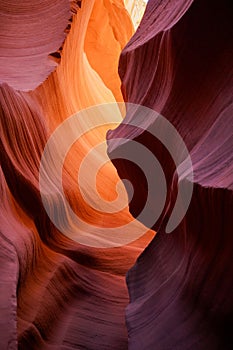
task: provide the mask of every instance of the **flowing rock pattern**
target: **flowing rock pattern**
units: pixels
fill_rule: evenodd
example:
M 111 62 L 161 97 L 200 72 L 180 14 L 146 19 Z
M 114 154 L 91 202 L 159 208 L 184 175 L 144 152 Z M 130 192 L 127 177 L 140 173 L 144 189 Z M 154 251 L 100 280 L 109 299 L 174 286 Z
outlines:
M 1 20 L 0 149 L 1 157 L 0 180 L 0 349 L 65 349 L 111 350 L 232 349 L 233 302 L 232 297 L 233 284 L 232 191 L 233 187 L 232 76 L 232 6 L 229 0 L 218 1 L 202 0 L 149 0 L 145 14 L 135 34 L 133 24 L 142 10 L 135 7 L 144 1 L 111 0 L 53 1 L 19 1 L 5 0 L 1 2 Z M 174 206 L 179 189 L 178 172 L 173 158 L 164 145 L 149 133 L 156 127 L 153 113 L 142 118 L 140 126 L 132 128 L 129 124 L 137 119 L 136 113 L 128 107 L 126 111 L 118 104 L 114 110 L 114 122 L 117 128 L 113 130 L 111 115 L 105 119 L 102 127 L 91 130 L 74 143 L 66 156 L 62 173 L 63 193 L 49 177 L 47 188 L 55 190 L 55 195 L 48 196 L 48 207 L 54 211 L 65 228 L 75 226 L 67 212 L 63 194 L 67 198 L 75 214 L 97 231 L 101 229 L 114 230 L 133 221 L 132 236 L 143 227 L 147 233 L 138 240 L 121 247 L 111 248 L 96 248 L 79 244 L 62 233 L 49 218 L 43 205 L 40 190 L 40 163 L 44 148 L 54 130 L 75 113 L 95 105 L 118 101 L 144 105 L 161 114 L 174 125 L 187 145 L 193 164 L 194 180 L 186 173 L 180 180 L 185 187 L 192 181 L 194 185 L 191 203 L 183 220 L 171 234 L 165 234 L 166 224 Z M 164 209 L 152 231 L 135 221 L 147 199 L 147 186 L 144 171 L 129 161 L 122 161 L 132 140 L 137 141 L 153 153 L 160 163 L 165 173 L 168 191 Z M 95 153 L 90 159 L 83 190 L 89 198 L 94 199 L 93 189 L 88 177 L 94 172 L 98 194 L 112 206 L 118 194 L 117 189 L 119 178 L 130 179 L 134 189 L 133 199 L 118 212 L 103 212 L 97 199 L 95 207 L 88 206 L 77 183 L 77 174 L 86 155 L 101 142 L 106 145 L 106 132 L 109 145 L 108 153 L 112 158 L 116 152 L 123 156 L 108 163 L 95 172 L 99 158 Z M 181 163 L 183 151 L 181 144 L 171 140 L 175 156 Z M 78 120 L 76 126 L 81 134 L 89 124 L 89 120 Z M 81 227 L 75 227 L 79 236 L 88 237 L 91 233 Z M 68 137 L 68 133 L 56 146 L 58 153 Z M 150 209 L 153 216 L 155 204 L 152 200 Z M 52 158 L 50 168 L 57 160 Z M 123 137 L 125 142 L 114 138 Z M 126 7 L 132 15 L 132 22 Z
M 0 82 L 5 82 L 12 86 L 13 88 L 26 91 L 33 89 L 43 82 L 54 69 L 55 65 L 54 61 L 48 58 L 49 54 L 57 50 L 61 45 L 65 39 L 65 29 L 68 23 L 69 15 L 69 2 L 65 0 L 58 1 L 54 0 L 46 1 L 48 0 L 32 1 L 26 0 L 22 1 L 6 0 L 2 0 L 0 6 L 1 23 L 0 32 L 1 41 L 0 46 Z
M 122 101 L 117 66 L 120 52 L 133 33 L 133 27 L 128 14 L 121 1 L 101 1 L 87 0 L 75 7 L 77 14 L 73 15 L 69 33 L 62 49 L 60 63 L 56 70 L 36 89 L 28 93 L 13 89 L 27 90 L 38 85 L 49 74 L 44 61 L 37 62 L 40 73 L 31 70 L 31 66 L 26 65 L 28 74 L 22 69 L 20 77 L 17 78 L 15 66 L 12 74 L 7 71 L 8 65 L 4 63 L 5 71 L 1 76 L 5 83 L 0 86 L 1 168 L 1 209 L 0 213 L 1 251 L 1 289 L 0 308 L 1 312 L 0 349 L 82 349 L 127 349 L 127 332 L 125 324 L 125 308 L 128 302 L 128 294 L 125 281 L 126 272 L 154 234 L 150 232 L 138 241 L 122 248 L 97 249 L 81 245 L 61 234 L 50 221 L 42 204 L 39 189 L 39 171 L 40 159 L 45 145 L 53 130 L 70 115 L 86 107 L 101 103 Z M 84 155 L 99 140 L 105 141 L 107 125 L 100 130 L 95 130 L 73 147 L 65 162 L 63 176 L 64 190 L 76 213 L 93 225 L 111 227 L 133 220 L 126 207 L 119 215 L 107 215 L 85 205 L 76 182 L 77 170 Z M 65 27 L 67 22 L 67 5 L 62 2 L 54 2 L 53 18 L 39 11 L 40 6 L 49 10 L 48 2 L 30 3 L 32 15 L 53 26 L 55 17 L 57 26 L 53 29 L 61 39 L 59 29 Z M 111 163 L 98 173 L 99 192 L 110 200 L 116 196 L 115 186 L 119 179 Z M 60 42 L 56 41 L 43 51 L 44 58 L 49 53 L 58 49 Z M 25 17 L 16 20 L 28 27 L 31 23 L 31 14 Z M 51 207 L 62 212 L 62 202 L 51 201 Z M 7 2 L 2 4 L 10 19 L 13 11 Z M 107 72 L 104 63 L 109 52 L 113 53 Z M 37 32 L 30 31 L 33 43 L 37 41 Z M 92 189 L 87 183 L 86 192 L 92 194 Z M 117 30 L 119 22 L 125 23 L 121 30 Z M 22 10 L 27 10 L 30 4 L 26 2 Z M 106 52 L 102 43 L 108 42 Z M 90 59 L 94 55 L 98 55 L 98 60 Z M 123 119 L 119 110 L 118 120 Z M 12 44 L 6 35 L 6 43 Z M 21 36 L 21 43 L 25 41 L 25 37 Z M 45 39 L 50 41 L 49 32 Z M 22 35 L 20 29 L 15 35 Z M 40 31 L 49 29 L 45 26 Z M 104 29 L 99 31 L 98 26 Z
M 150 1 L 139 28 L 121 54 L 119 69 L 124 97 L 126 101 L 145 105 L 160 113 L 174 125 L 184 140 L 189 150 L 193 165 L 194 177 L 194 189 L 191 203 L 185 218 L 171 234 L 165 234 L 165 226 L 177 195 L 177 177 L 174 165 L 165 147 L 143 130 L 153 130 L 154 119 L 142 120 L 142 127 L 134 130 L 126 125 L 137 117 L 129 110 L 124 120 L 124 124 L 108 134 L 109 142 L 116 137 L 129 138 L 128 142 L 121 143 L 113 140 L 109 149 L 110 156 L 116 152 L 123 157 L 131 140 L 136 140 L 151 150 L 163 166 L 169 188 L 167 207 L 154 229 L 158 230 L 156 236 L 129 272 L 127 278 L 130 300 L 126 313 L 126 317 L 129 336 L 129 349 L 135 350 L 148 349 L 231 349 L 233 344 L 232 330 L 233 318 L 233 268 L 232 264 L 233 248 L 232 224 L 233 186 L 233 148 L 232 63 L 233 59 L 232 40 L 232 7 L 230 1 Z M 130 162 L 118 160 L 115 164 L 119 174 L 123 179 L 126 175 L 134 184 L 141 184 L 140 190 L 145 192 L 143 173 L 137 172 Z M 142 205 L 138 188 L 130 206 L 131 213 L 136 216 Z M 173 144 L 177 154 L 182 153 L 180 146 Z M 187 175 L 182 181 L 191 181 Z

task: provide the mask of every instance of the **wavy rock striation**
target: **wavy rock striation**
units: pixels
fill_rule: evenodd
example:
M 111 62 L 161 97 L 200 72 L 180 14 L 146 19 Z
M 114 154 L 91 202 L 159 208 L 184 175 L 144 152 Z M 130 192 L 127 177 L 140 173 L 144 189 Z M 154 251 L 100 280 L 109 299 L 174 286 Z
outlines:
M 70 16 L 69 9 L 69 2 L 65 0 L 58 1 L 54 0 L 49 2 L 45 0 L 41 1 L 25 1 L 3 0 L 0 5 L 1 23 L 0 33 L 1 37 L 0 52 L 0 70 L 1 82 L 6 82 L 15 89 L 27 91 L 35 88 L 44 81 L 47 77 L 55 68 L 55 64 L 53 60 L 49 59 L 48 55 L 58 49 L 65 39 L 65 30 Z
M 1 159 L 0 178 L 0 326 L 0 349 L 87 349 L 92 350 L 117 349 L 230 349 L 233 342 L 231 333 L 233 308 L 231 294 L 233 288 L 231 219 L 232 201 L 232 73 L 230 69 L 232 60 L 232 16 L 230 0 L 220 2 L 207 0 L 149 1 L 140 26 L 132 38 L 133 26 L 122 0 L 46 1 L 2 1 L 0 6 L 2 15 L 1 25 L 0 146 Z M 95 105 L 126 101 L 149 107 L 160 113 L 176 127 L 186 144 L 192 160 L 194 176 L 184 173 L 178 182 L 178 172 L 173 156 L 181 163 L 183 159 L 182 144 L 172 140 L 173 157 L 162 143 L 150 134 L 156 127 L 154 114 L 140 115 L 140 128 L 128 126 L 138 118 L 137 112 L 129 107 L 122 123 L 123 107 L 114 109 L 115 130 L 108 133 L 109 156 L 120 155 L 113 162 L 117 169 L 110 162 L 96 171 L 100 156 L 93 155 L 89 162 L 82 191 L 97 205 L 92 208 L 86 201 L 77 185 L 77 174 L 86 155 L 100 142 L 106 144 L 106 132 L 112 125 L 111 115 L 104 120 L 104 126 L 90 131 L 72 146 L 65 159 L 61 177 L 64 193 L 57 186 L 57 182 L 48 177 L 47 189 L 55 191 L 48 198 L 48 205 L 67 229 L 76 225 L 66 211 L 65 194 L 75 214 L 98 233 L 101 229 L 114 230 L 133 221 L 129 234 L 133 236 L 144 225 L 133 220 L 132 213 L 136 218 L 147 199 L 148 192 L 144 169 L 140 169 L 129 160 L 123 161 L 132 139 L 147 147 L 160 162 L 166 177 L 168 191 L 164 209 L 153 228 L 157 233 L 150 231 L 133 243 L 117 248 L 97 248 L 81 245 L 60 232 L 50 220 L 42 203 L 39 182 L 40 161 L 45 145 L 54 130 L 76 112 Z M 191 203 L 183 220 L 171 234 L 165 233 L 167 223 L 174 206 L 181 182 L 186 187 L 191 181 L 194 185 Z M 131 180 L 135 191 L 129 207 L 125 206 L 118 212 L 104 212 L 100 204 L 100 197 L 112 204 L 117 196 L 116 186 L 120 177 Z M 100 196 L 96 201 L 89 180 L 93 172 L 96 176 L 97 188 Z M 76 128 L 82 133 L 89 124 L 89 120 L 77 120 Z M 93 233 L 82 227 L 75 227 L 79 236 L 88 237 Z M 58 154 L 69 135 L 65 135 L 56 146 Z M 156 203 L 152 199 L 149 209 L 153 218 Z M 50 153 L 51 169 L 56 161 Z M 143 2 L 125 1 L 129 6 Z M 169 139 L 166 128 L 159 131 Z M 130 297 L 129 301 L 125 276 L 128 270 L 127 281 Z M 56 70 L 51 56 L 59 62 Z M 120 141 L 114 138 L 119 136 L 129 140 Z M 121 53 L 118 76 L 118 60 Z
M 54 72 L 36 89 L 29 93 L 15 90 L 27 90 L 35 87 L 51 72 L 44 60 L 48 53 L 55 51 L 63 38 L 61 28 L 65 28 L 67 8 L 63 1 L 29 3 L 25 1 L 24 8 L 19 1 L 15 13 L 9 2 L 0 4 L 6 13 L 6 21 L 11 20 L 14 14 L 16 22 L 3 28 L 5 37 L 6 49 L 9 60 L 4 62 L 5 71 L 1 75 L 6 83 L 0 85 L 1 170 L 0 175 L 1 201 L 0 219 L 1 259 L 1 293 L 0 304 L 1 316 L 0 345 L 1 349 L 109 349 L 127 349 L 127 334 L 124 311 L 129 300 L 124 275 L 154 234 L 150 232 L 137 242 L 124 247 L 107 249 L 98 249 L 79 244 L 63 235 L 50 221 L 42 204 L 39 188 L 39 169 L 41 156 L 45 145 L 53 130 L 72 114 L 86 107 L 101 103 L 121 101 L 120 82 L 117 72 L 117 63 L 121 49 L 131 37 L 133 29 L 129 16 L 121 1 L 108 1 L 102 2 L 90 0 L 82 2 L 72 20 L 70 30 L 62 50 L 60 64 Z M 75 212 L 90 224 L 99 227 L 114 227 L 132 220 L 128 208 L 124 208 L 120 214 L 111 216 L 86 205 L 77 187 L 77 170 L 83 158 L 96 142 L 105 140 L 106 128 L 92 131 L 73 147 L 64 165 L 63 177 L 64 191 Z M 119 179 L 111 163 L 98 174 L 100 192 L 106 198 L 115 196 L 115 186 Z M 60 213 L 60 218 L 68 225 L 72 225 L 65 213 L 61 193 L 57 190 L 57 197 L 50 200 L 50 207 Z M 37 27 L 36 35 L 39 53 L 31 57 L 32 48 L 24 47 L 25 41 L 35 37 L 34 27 Z M 15 40 L 9 37 L 13 30 L 15 38 L 25 33 L 17 44 L 24 49 L 19 53 L 14 46 Z M 106 72 L 104 60 L 111 50 L 110 69 Z M 84 189 L 91 196 L 93 190 L 88 183 Z M 118 22 L 125 22 L 126 26 L 117 31 Z M 99 56 L 97 62 L 90 58 L 95 54 Z M 48 179 L 48 183 L 52 188 L 56 185 Z M 94 166 L 97 159 L 93 158 L 90 165 Z M 22 30 L 26 27 L 30 28 L 30 33 Z M 102 30 L 96 30 L 101 21 Z M 34 17 L 41 20 L 40 27 Z M 104 42 L 108 42 L 108 47 L 104 48 Z M 123 118 L 118 111 L 119 121 Z M 82 127 L 84 121 L 77 126 Z M 90 173 L 96 171 L 92 167 Z
M 195 349 L 231 349 L 233 342 L 232 334 L 233 310 L 232 292 L 233 288 L 233 267 L 231 262 L 233 253 L 232 219 L 233 189 L 233 153 L 232 58 L 232 7 L 229 1 L 149 1 L 145 14 L 137 31 L 121 54 L 119 69 L 125 101 L 145 105 L 160 113 L 176 127 L 186 144 L 193 164 L 194 184 L 192 199 L 188 210 L 183 220 L 171 234 L 165 234 L 165 228 L 178 192 L 177 173 L 174 162 L 164 145 L 154 138 L 149 133 L 156 125 L 152 114 L 141 120 L 141 128 L 126 126 L 137 118 L 137 113 L 129 108 L 123 124 L 108 134 L 110 157 L 116 153 L 123 159 L 132 140 L 137 141 L 150 149 L 162 165 L 168 183 L 168 194 L 165 208 L 158 222 L 153 228 L 159 230 L 153 240 L 139 258 L 133 268 L 128 272 L 127 281 L 130 297 L 130 302 L 126 310 L 126 316 L 129 339 L 129 349 L 135 350 Z M 114 162 L 119 174 L 123 178 L 127 177 L 134 184 L 136 193 L 130 205 L 130 211 L 136 218 L 142 207 L 142 198 L 146 199 L 147 191 L 143 172 L 137 171 L 134 165 L 121 159 Z M 182 154 L 183 149 L 175 142 L 173 146 L 177 157 Z M 190 175 L 184 175 L 180 180 L 184 186 L 191 180 Z M 128 142 L 113 141 L 117 137 L 129 138 Z M 152 213 L 155 203 L 151 203 Z M 136 184 L 140 184 L 140 193 Z

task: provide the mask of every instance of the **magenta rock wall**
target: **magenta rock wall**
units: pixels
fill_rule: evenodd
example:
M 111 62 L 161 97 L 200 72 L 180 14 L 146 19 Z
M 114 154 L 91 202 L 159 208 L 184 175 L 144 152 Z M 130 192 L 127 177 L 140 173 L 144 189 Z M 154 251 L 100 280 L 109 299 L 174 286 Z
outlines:
M 0 47 L 0 194 L 0 349 L 42 350 L 73 349 L 104 350 L 227 350 L 233 349 L 233 229 L 232 215 L 233 201 L 233 106 L 232 98 L 233 76 L 233 8 L 231 1 L 201 0 L 149 0 L 142 21 L 135 32 L 123 0 L 41 1 L 8 1 L 1 2 Z M 43 202 L 40 184 L 41 160 L 46 144 L 55 130 L 77 112 L 101 104 L 114 106 L 100 128 L 91 129 L 91 120 L 80 120 L 76 125 L 82 136 L 67 153 L 61 175 L 64 194 L 48 175 L 48 208 L 57 214 L 61 227 L 51 220 Z M 163 171 L 167 187 L 164 207 L 153 224 L 149 224 L 158 211 L 159 185 L 158 178 L 154 175 L 154 187 L 158 186 L 158 196 L 150 196 L 146 173 L 154 174 L 152 164 L 145 159 L 143 169 L 128 158 L 128 154 L 139 156 L 133 148 L 136 143 L 144 147 L 157 159 Z M 129 179 L 134 191 L 131 199 L 131 189 L 126 184 L 121 190 L 129 200 L 117 213 L 103 211 L 99 200 L 95 200 L 94 189 L 88 179 L 93 172 L 96 176 L 97 188 L 100 195 L 111 206 L 117 196 L 116 185 L 120 179 Z M 98 142 L 102 142 L 111 161 L 96 171 L 95 166 L 101 156 L 94 154 L 87 169 L 83 189 L 77 186 L 77 174 L 86 155 Z M 119 226 L 131 238 L 120 245 L 88 246 L 89 236 L 97 234 L 103 229 L 110 234 L 119 234 Z M 184 191 L 178 208 L 185 213 L 172 232 L 167 233 L 167 225 L 175 207 L 181 186 Z M 68 214 L 63 196 L 66 196 L 75 214 L 89 225 L 79 225 Z M 163 123 L 159 125 L 156 116 L 160 114 L 181 136 L 177 139 Z M 192 163 L 192 171 L 187 171 L 183 156 L 185 143 Z M 149 201 L 148 217 L 140 223 L 136 219 Z M 56 146 L 58 154 L 69 137 L 69 129 Z M 74 227 L 84 243 L 65 233 Z M 96 207 L 89 207 L 82 196 L 82 190 Z M 187 194 L 191 187 L 193 191 L 186 212 Z M 51 170 L 58 159 L 51 157 L 50 162 Z M 89 133 L 83 132 L 89 123 Z M 141 110 L 139 106 L 149 107 Z
M 188 147 L 193 164 L 194 180 L 194 188 L 191 202 L 186 216 L 173 233 L 165 234 L 165 226 L 173 206 L 177 192 L 177 179 L 175 170 L 166 148 L 148 134 L 153 129 L 155 122 L 152 115 L 144 122 L 144 127 L 133 130 L 125 125 L 135 119 L 137 112 L 131 113 L 130 108 L 122 126 L 109 134 L 109 141 L 116 136 L 130 139 L 127 143 L 111 142 L 110 155 L 116 153 L 123 158 L 131 139 L 136 140 L 151 150 L 163 166 L 170 188 L 167 209 L 155 227 L 157 234 L 127 274 L 127 284 L 130 296 L 130 302 L 126 309 L 126 317 L 129 339 L 129 349 L 154 349 L 158 350 L 171 349 L 231 349 L 233 345 L 232 328 L 233 292 L 233 267 L 231 262 L 233 254 L 233 244 L 232 228 L 233 150 L 232 59 L 232 7 L 229 1 L 200 1 L 150 1 L 140 26 L 121 54 L 119 72 L 122 82 L 122 90 L 126 101 L 148 106 L 166 117 L 177 129 Z M 143 174 L 135 171 L 133 164 L 120 160 L 114 162 L 121 178 L 127 177 L 135 184 L 144 184 Z M 131 213 L 136 216 L 141 207 L 139 189 L 130 206 Z M 183 152 L 179 144 L 173 144 L 179 154 Z

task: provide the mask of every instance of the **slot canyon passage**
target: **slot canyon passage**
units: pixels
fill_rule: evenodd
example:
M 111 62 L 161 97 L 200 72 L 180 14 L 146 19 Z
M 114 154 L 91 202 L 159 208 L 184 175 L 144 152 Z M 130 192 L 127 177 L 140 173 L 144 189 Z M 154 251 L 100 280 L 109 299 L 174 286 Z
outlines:
M 0 181 L 0 350 L 12 349 L 164 350 L 224 350 L 233 348 L 233 193 L 233 109 L 232 100 L 233 70 L 233 3 L 229 0 L 84 0 L 80 1 L 56 0 L 2 0 L 0 4 L 0 106 L 1 158 Z

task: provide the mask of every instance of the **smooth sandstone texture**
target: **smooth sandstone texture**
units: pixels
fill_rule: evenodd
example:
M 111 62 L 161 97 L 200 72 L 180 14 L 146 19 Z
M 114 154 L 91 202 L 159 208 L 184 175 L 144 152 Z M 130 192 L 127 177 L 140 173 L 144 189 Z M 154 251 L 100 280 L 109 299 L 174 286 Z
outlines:
M 0 179 L 1 200 L 0 205 L 0 349 L 112 349 L 152 350 L 189 349 L 232 349 L 233 280 L 232 261 L 232 186 L 232 140 L 232 7 L 230 1 L 191 0 L 165 1 L 150 0 L 140 26 L 131 39 L 134 29 L 125 6 L 136 6 L 140 1 L 102 0 L 84 0 L 80 1 L 33 1 L 2 1 L 1 41 L 2 55 L 0 97 L 1 162 Z M 49 219 L 42 204 L 39 188 L 39 169 L 42 152 L 49 137 L 60 124 L 75 113 L 94 104 L 127 101 L 147 106 L 160 113 L 175 126 L 186 143 L 193 163 L 194 177 L 194 190 L 192 200 L 186 216 L 173 233 L 165 234 L 165 227 L 177 196 L 177 174 L 173 158 L 162 144 L 140 128 L 133 129 L 127 126 L 136 117 L 128 110 L 123 124 L 107 134 L 110 141 L 109 156 L 119 151 L 123 157 L 129 146 L 113 140 L 118 136 L 135 140 L 147 147 L 159 161 L 166 175 L 168 193 L 164 209 L 155 227 L 157 234 L 149 230 L 144 237 L 121 248 L 99 249 L 79 244 L 62 234 Z M 116 185 L 120 177 L 131 179 L 135 192 L 129 206 L 112 215 L 87 205 L 77 185 L 77 174 L 84 156 L 99 142 L 105 142 L 107 130 L 113 129 L 110 116 L 102 128 L 91 131 L 73 145 L 65 160 L 62 177 L 65 195 L 76 214 L 87 223 L 99 229 L 116 228 L 134 220 L 142 208 L 147 196 L 145 177 L 132 163 L 116 160 L 100 169 L 97 175 L 97 187 L 100 195 L 111 203 L 117 196 Z M 59 218 L 66 228 L 75 225 L 66 213 L 61 193 L 58 188 L 56 196 L 49 198 L 49 207 L 59 213 Z M 141 127 L 149 131 L 153 129 L 154 121 L 152 117 L 142 121 Z M 95 155 L 91 160 L 87 178 L 94 172 L 98 159 Z M 92 199 L 93 187 L 86 181 L 84 191 Z M 117 125 L 121 122 L 125 111 L 118 109 L 116 113 Z M 174 142 L 174 151 L 178 158 L 184 150 Z M 85 119 L 76 124 L 81 133 L 85 127 Z M 78 234 L 85 237 L 89 232 L 76 227 Z M 132 237 L 141 224 L 135 223 L 131 233 Z M 55 184 L 48 178 L 48 187 L 57 188 Z M 59 64 L 54 71 L 54 58 Z M 183 182 L 191 181 L 188 176 Z
M 95 349 L 127 349 L 127 330 L 125 324 L 125 308 L 128 302 L 128 294 L 125 281 L 125 274 L 154 234 L 150 232 L 138 241 L 124 247 L 108 249 L 98 249 L 79 244 L 60 233 L 50 221 L 42 204 L 39 189 L 39 171 L 40 159 L 47 140 L 56 127 L 69 116 L 84 108 L 97 104 L 122 100 L 117 67 L 120 51 L 132 35 L 133 29 L 129 16 L 121 1 L 105 1 L 105 6 L 99 1 L 89 0 L 74 8 L 78 12 L 71 18 L 71 28 L 62 49 L 60 63 L 56 70 L 38 87 L 29 93 L 13 89 L 25 90 L 27 86 L 27 76 L 14 80 L 10 74 L 3 76 L 5 83 L 0 86 L 1 174 L 1 208 L 0 212 L 1 250 L 1 290 L 0 305 L 1 315 L 0 348 L 5 349 Z M 68 155 L 64 166 L 63 177 L 64 190 L 74 210 L 83 220 L 97 227 L 115 227 L 133 220 L 127 207 L 120 213 L 114 215 L 106 214 L 88 206 L 83 199 L 77 186 L 77 171 L 84 156 L 98 141 L 104 141 L 108 125 L 106 120 L 106 126 L 98 130 L 94 130 L 74 145 Z M 101 195 L 111 200 L 116 196 L 115 188 L 119 178 L 111 162 L 98 173 L 97 186 Z M 51 198 L 50 206 L 61 213 L 60 218 L 68 225 L 73 225 L 63 211 L 63 202 L 58 191 L 57 201 Z M 46 77 L 30 71 L 33 87 L 37 86 Z M 56 2 L 56 6 L 62 7 L 61 13 L 53 12 L 56 18 L 62 15 L 64 23 L 66 19 L 63 3 Z M 112 54 L 108 70 L 105 69 L 105 60 L 111 50 Z M 102 17 L 101 27 L 106 29 L 99 31 L 93 20 L 98 24 Z M 91 194 L 93 190 L 87 182 L 85 192 Z M 118 22 L 127 23 L 116 33 Z M 90 62 L 92 55 L 99 55 L 99 60 Z M 44 63 L 40 61 L 40 68 L 48 73 Z M 101 42 L 108 42 L 105 53 Z M 56 29 L 59 33 L 61 22 L 58 21 Z M 96 159 L 92 159 L 91 163 L 94 168 Z M 54 21 L 43 15 L 45 20 Z M 11 14 L 9 3 L 6 7 Z M 38 22 L 41 14 L 37 11 Z M 29 24 L 24 17 L 25 26 Z M 122 119 L 120 111 L 118 121 Z M 40 2 L 36 6 L 45 5 Z M 35 4 L 30 2 L 32 9 Z M 82 127 L 84 120 L 78 127 Z M 53 51 L 59 48 L 54 46 Z
M 0 6 L 0 13 L 1 17 L 0 34 L 1 39 L 0 44 L 0 82 L 5 82 L 12 86 L 13 88 L 26 91 L 34 89 L 47 78 L 47 76 L 55 69 L 55 62 L 48 57 L 49 54 L 57 50 L 62 44 L 65 39 L 65 30 L 70 16 L 69 9 L 69 2 L 65 0 L 58 1 L 56 0 L 49 1 L 45 0 L 35 1 L 23 0 L 25 1 L 9 0 L 2 0 Z
M 174 125 L 184 140 L 189 150 L 193 165 L 194 177 L 194 189 L 191 203 L 185 218 L 171 234 L 165 234 L 165 227 L 177 195 L 177 177 L 175 166 L 166 148 L 140 128 L 134 130 L 126 125 L 137 117 L 128 110 L 124 124 L 108 134 L 110 158 L 116 152 L 123 157 L 131 140 L 125 143 L 110 141 L 116 137 L 129 138 L 142 144 L 151 150 L 162 165 L 168 184 L 168 195 L 166 209 L 155 227 L 158 231 L 156 236 L 127 274 L 127 283 L 130 295 L 130 302 L 126 310 L 126 318 L 129 335 L 129 349 L 135 350 L 194 349 L 231 349 L 233 344 L 232 331 L 232 322 L 233 302 L 232 298 L 233 282 L 232 251 L 233 243 L 232 229 L 233 179 L 233 157 L 232 58 L 232 7 L 229 1 L 200 1 L 150 1 L 139 28 L 121 54 L 119 68 L 124 99 L 129 102 L 145 105 L 160 113 Z M 136 171 L 132 164 L 120 160 L 115 162 L 118 173 L 123 179 L 126 175 L 134 184 L 141 183 L 130 206 L 131 213 L 135 216 L 140 212 L 142 199 L 147 197 L 143 174 Z M 142 120 L 142 126 L 149 131 L 153 129 L 154 119 Z M 174 148 L 178 155 L 183 150 L 174 143 Z M 191 181 L 187 175 L 182 181 Z

